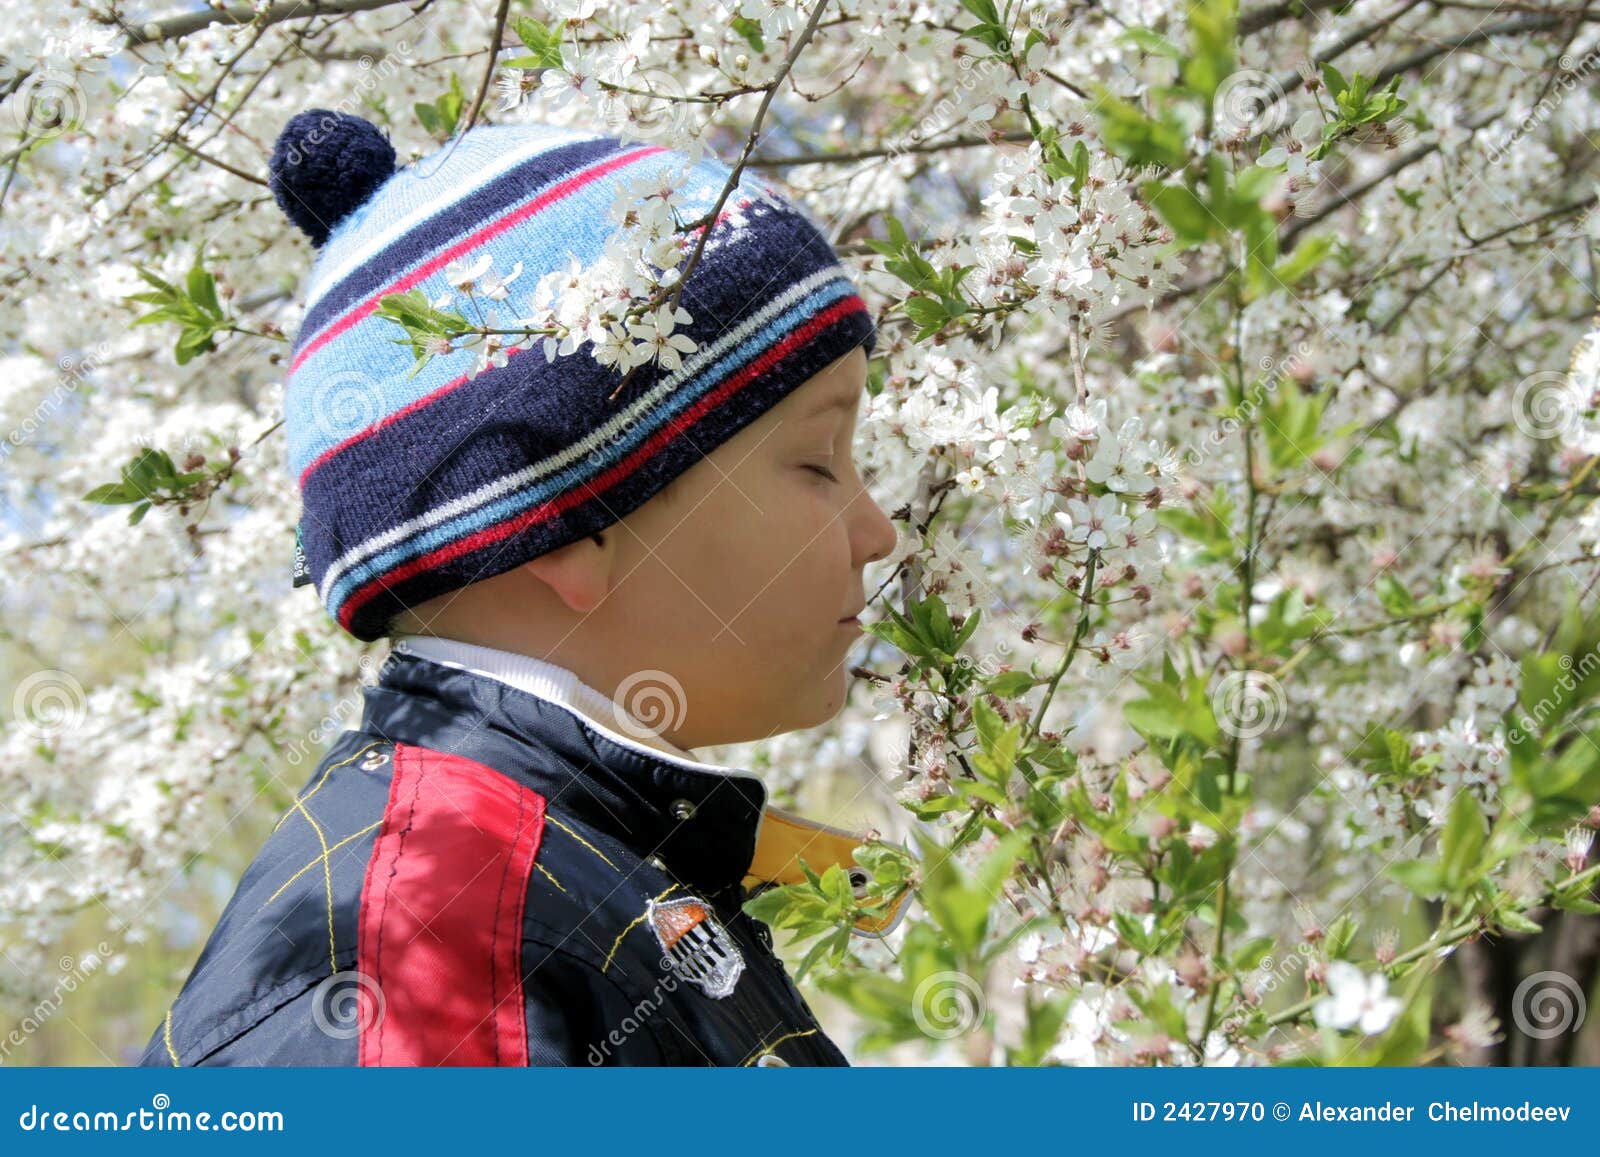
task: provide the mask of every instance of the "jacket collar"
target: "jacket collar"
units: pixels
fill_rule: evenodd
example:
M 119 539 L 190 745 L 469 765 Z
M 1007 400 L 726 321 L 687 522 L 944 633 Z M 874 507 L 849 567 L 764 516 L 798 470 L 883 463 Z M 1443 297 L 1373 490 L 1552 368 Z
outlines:
M 574 810 L 645 857 L 658 856 L 676 877 L 705 890 L 796 883 L 806 879 L 799 858 L 818 873 L 837 863 L 847 871 L 855 867 L 853 852 L 867 834 L 822 824 L 766 804 L 766 788 L 755 772 L 701 762 L 628 716 L 619 705 L 563 667 L 523 654 L 427 636 L 400 636 L 376 686 L 367 689 L 363 730 L 476 759 L 500 770 L 524 769 L 553 804 Z M 857 921 L 856 932 L 881 936 L 899 922 L 907 904 L 897 901 L 892 910 Z M 548 768 L 550 754 L 563 766 Z

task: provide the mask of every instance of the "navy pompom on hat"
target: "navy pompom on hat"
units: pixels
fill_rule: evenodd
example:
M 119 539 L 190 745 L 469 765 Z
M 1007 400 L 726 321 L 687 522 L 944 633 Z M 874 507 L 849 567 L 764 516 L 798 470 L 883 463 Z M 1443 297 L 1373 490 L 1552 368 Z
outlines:
M 276 201 L 290 220 L 310 237 L 313 247 L 321 247 L 334 227 L 371 196 L 396 170 L 396 154 L 385 132 L 360 117 L 324 109 L 311 109 L 292 117 L 280 134 L 269 162 L 269 187 Z
M 314 108 L 287 121 L 272 153 L 269 184 L 278 204 L 317 250 L 284 390 L 289 459 L 302 499 L 300 530 L 306 576 L 341 627 L 362 641 L 383 637 L 397 612 L 514 567 L 615 524 L 800 385 L 860 345 L 871 354 L 876 335 L 870 312 L 828 241 L 804 213 L 752 173 L 744 172 L 714 224 L 679 299 L 694 320 L 682 329 L 697 345 L 673 370 L 647 363 L 619 393 L 622 374 L 595 361 L 588 345 L 548 361 L 540 344 L 506 350 L 505 362 L 474 373 L 479 352 L 470 348 L 434 356 L 418 370 L 403 329 L 375 313 L 382 297 L 418 289 L 432 302 L 453 291 L 445 270 L 483 265 L 502 278 L 523 269 L 506 300 L 485 302 L 506 319 L 531 315 L 533 286 L 548 272 L 593 264 L 616 227 L 611 209 L 622 187 L 657 174 L 689 172 L 677 185 L 690 221 L 709 213 L 732 173 L 714 158 L 696 162 L 655 145 L 546 125 L 481 125 L 459 134 L 433 154 L 398 168 L 388 135 L 360 117 Z

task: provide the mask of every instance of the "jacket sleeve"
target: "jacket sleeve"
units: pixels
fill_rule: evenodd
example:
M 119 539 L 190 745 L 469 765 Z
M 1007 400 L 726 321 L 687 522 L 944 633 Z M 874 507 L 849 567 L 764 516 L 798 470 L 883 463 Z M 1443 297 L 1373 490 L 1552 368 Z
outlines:
M 667 1042 L 687 1040 L 668 1019 L 664 992 L 645 990 L 641 996 L 632 995 L 640 986 L 556 947 L 529 940 L 524 943 L 524 989 L 530 1065 L 601 1066 L 658 1066 L 695 1063 L 681 1058 L 681 1049 L 668 1046 Z

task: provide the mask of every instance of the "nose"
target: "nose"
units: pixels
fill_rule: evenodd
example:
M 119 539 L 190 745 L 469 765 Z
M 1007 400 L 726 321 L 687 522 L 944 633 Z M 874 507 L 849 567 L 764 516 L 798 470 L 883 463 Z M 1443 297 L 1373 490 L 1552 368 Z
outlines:
M 863 485 L 853 505 L 851 531 L 853 552 L 858 567 L 886 558 L 892 553 L 898 542 L 898 534 L 892 521 Z

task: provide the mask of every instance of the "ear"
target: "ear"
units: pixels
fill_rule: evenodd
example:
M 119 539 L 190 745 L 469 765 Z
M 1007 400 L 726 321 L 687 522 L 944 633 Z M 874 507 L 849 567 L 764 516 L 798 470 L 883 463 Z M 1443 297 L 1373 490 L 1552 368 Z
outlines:
M 614 543 L 598 533 L 590 537 L 573 542 L 523 564 L 520 569 L 546 585 L 574 612 L 584 615 L 595 609 L 609 593 L 614 559 Z

